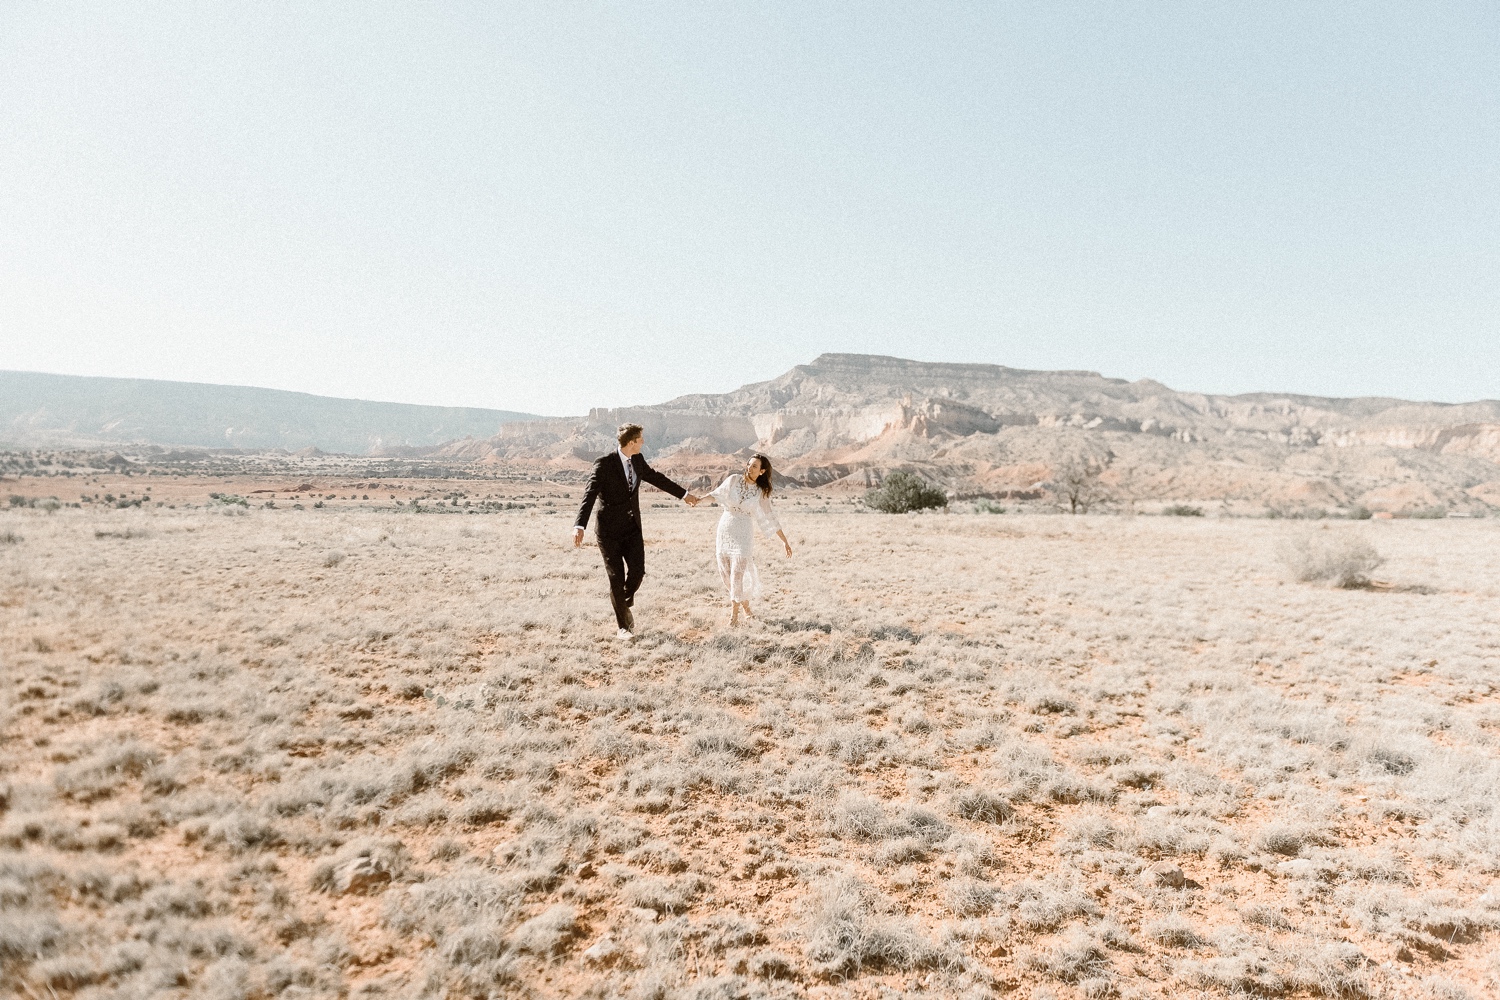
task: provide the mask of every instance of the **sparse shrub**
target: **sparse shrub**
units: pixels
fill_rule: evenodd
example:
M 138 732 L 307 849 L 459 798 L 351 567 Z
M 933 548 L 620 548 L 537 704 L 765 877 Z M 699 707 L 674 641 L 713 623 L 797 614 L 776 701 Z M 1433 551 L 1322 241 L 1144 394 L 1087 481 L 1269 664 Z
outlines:
M 920 712 L 913 712 L 905 715 L 901 720 L 902 729 L 909 734 L 924 735 L 933 731 L 936 727 L 932 721 Z
M 1369 508 L 1362 505 L 1355 505 L 1347 510 L 1345 515 L 1348 520 L 1369 520 L 1373 518 L 1373 513 Z
M 1129 764 L 1121 764 L 1111 767 L 1107 773 L 1109 778 L 1122 786 L 1139 789 L 1151 789 L 1162 781 L 1163 773 L 1161 769 L 1153 765 Z
M 433 844 L 429 856 L 432 860 L 451 861 L 464 856 L 466 849 L 462 843 L 452 838 L 441 838 Z
M 0 960 L 29 961 L 45 956 L 54 951 L 64 939 L 63 929 L 54 919 L 33 914 L 16 914 L 0 913 Z
M 124 782 L 140 777 L 161 760 L 161 755 L 155 749 L 135 741 L 129 741 L 107 749 L 83 762 L 61 768 L 54 774 L 54 785 L 60 794 L 81 802 L 90 802 L 111 796 Z
M 721 956 L 730 950 L 762 946 L 768 942 L 762 925 L 737 913 L 717 913 L 709 916 L 701 925 L 704 932 L 703 943 L 709 952 Z
M 1422 985 L 1433 1000 L 1478 1000 L 1478 996 L 1465 986 L 1452 980 L 1435 976 L 1431 976 L 1422 979 Z
M 322 559 L 322 565 L 326 568 L 332 568 L 340 564 L 346 558 L 346 554 L 341 550 L 334 549 L 325 553 Z
M 822 737 L 820 750 L 847 765 L 859 765 L 889 744 L 890 738 L 883 733 L 858 725 L 837 727 Z
M 906 921 L 899 918 L 878 915 L 872 910 L 873 891 L 853 877 L 840 875 L 823 884 L 807 927 L 807 957 L 817 975 L 831 980 L 855 977 L 867 968 L 904 970 L 934 965 L 941 954 Z
M 974 879 L 959 879 L 949 884 L 946 895 L 949 908 L 959 917 L 976 917 L 990 912 L 995 904 L 998 891 L 992 886 Z
M 577 914 L 573 906 L 565 904 L 555 904 L 536 916 L 522 923 L 511 936 L 510 944 L 516 951 L 547 957 L 559 954 L 578 933 Z
M 255 848 L 268 848 L 282 843 L 282 835 L 273 825 L 250 813 L 243 811 L 236 811 L 212 822 L 204 839 L 206 845 L 222 844 L 234 852 L 241 852 Z
M 1186 854 L 1201 856 L 1209 850 L 1210 837 L 1203 831 L 1183 822 L 1159 822 L 1149 824 L 1137 833 L 1133 841 L 1135 849 L 1149 856 L 1172 857 Z
M 884 844 L 876 854 L 877 863 L 884 868 L 916 862 L 926 861 L 931 853 L 931 846 L 925 841 L 915 837 L 903 837 L 895 841 Z
M 763 951 L 753 955 L 746 961 L 746 971 L 753 977 L 774 980 L 789 980 L 797 978 L 797 968 L 794 960 L 780 953 L 769 951 Z
M 1204 512 L 1202 508 L 1184 504 L 1176 504 L 1164 508 L 1161 513 L 1165 516 L 1188 517 L 1204 517 Z
M 1091 811 L 1080 815 L 1067 826 L 1067 838 L 1059 849 L 1066 847 L 1070 853 L 1091 848 L 1107 848 L 1114 847 L 1120 838 L 1121 830 L 1104 814 Z
M 1311 830 L 1302 826 L 1282 824 L 1271 824 L 1261 829 L 1255 837 L 1255 844 L 1259 849 L 1270 853 L 1293 857 L 1297 856 L 1305 845 L 1318 843 L 1320 838 Z
M 1377 770 L 1391 775 L 1402 776 L 1411 774 L 1419 766 L 1416 755 L 1400 747 L 1383 744 L 1376 744 L 1368 749 L 1363 755 L 1365 760 Z
M 1278 552 L 1281 562 L 1299 582 L 1326 582 L 1336 587 L 1350 589 L 1368 585 L 1370 574 L 1385 561 L 1368 542 L 1351 535 L 1329 532 L 1312 532 L 1288 538 L 1281 546 Z
M 148 919 L 165 916 L 201 919 L 214 913 L 214 907 L 200 881 L 189 882 L 167 882 L 157 886 L 145 893 L 141 900 L 143 916 Z
M 1007 508 L 987 498 L 980 498 L 974 502 L 974 513 L 998 514 L 1002 514 L 1006 512 Z
M 0 532 L 0 545 L 15 545 L 20 543 L 24 540 L 22 536 L 11 530 Z
M 840 839 L 859 841 L 909 840 L 913 843 L 901 848 L 892 848 L 893 855 L 909 855 L 913 851 L 925 852 L 927 847 L 944 839 L 949 835 L 950 829 L 938 816 L 926 809 L 918 807 L 889 812 L 880 801 L 856 792 L 844 792 L 828 809 L 825 818 L 827 831 Z
M 1240 915 L 1242 920 L 1247 923 L 1266 927 L 1277 930 L 1290 930 L 1294 926 L 1281 910 L 1273 907 L 1262 905 L 1251 905 L 1242 910 Z
M 1086 513 L 1094 506 L 1109 499 L 1108 491 L 1101 479 L 1104 466 L 1090 459 L 1081 457 L 1072 457 L 1060 461 L 1052 473 L 1051 489 L 1060 502 L 1066 502 L 1072 514 Z
M 1041 791 L 1046 798 L 1062 804 L 1074 804 L 1086 802 L 1096 802 L 1105 803 L 1113 801 L 1117 795 L 1115 789 L 1101 782 L 1091 781 L 1071 773 L 1061 773 L 1054 776 L 1042 786 Z
M 1145 922 L 1142 926 L 1142 934 L 1151 941 L 1170 947 L 1199 948 L 1205 943 L 1203 939 L 1181 915 L 1174 913 L 1159 919 Z
M 674 914 L 687 911 L 692 901 L 705 890 L 705 883 L 697 876 L 686 875 L 673 878 L 644 877 L 631 881 L 625 889 L 625 897 L 630 905 L 654 910 L 660 913 Z
M 1114 950 L 1130 952 L 1140 952 L 1145 951 L 1126 928 L 1112 917 L 1101 922 L 1094 928 L 1099 940 L 1109 948 Z
M 514 809 L 514 805 L 503 797 L 493 792 L 482 792 L 477 795 L 465 800 L 459 811 L 459 817 L 465 825 L 473 827 L 483 826 L 503 822 L 508 819 Z
M 1010 819 L 1014 814 L 1014 807 L 1001 795 L 981 789 L 970 789 L 955 796 L 952 802 L 953 812 L 961 818 L 977 822 L 992 823 L 1001 823 Z
M 1013 890 L 1013 895 L 1020 900 L 1016 913 L 1017 922 L 1027 930 L 1040 931 L 1054 930 L 1073 918 L 1099 915 L 1100 911 L 1096 900 L 1084 889 L 1074 884 L 1052 880 L 1024 883 Z
M 1413 519 L 1445 519 L 1448 514 L 1448 507 L 1440 505 L 1435 505 L 1406 513 L 1406 516 Z
M 828 831 L 838 838 L 850 840 L 880 840 L 888 827 L 885 811 L 877 800 L 857 793 L 846 792 L 841 795 L 830 811 L 828 822 Z
M 643 869 L 670 874 L 675 874 L 686 870 L 688 866 L 676 849 L 668 843 L 657 841 L 647 843 L 633 851 L 627 857 L 627 861 Z
M 921 634 L 904 625 L 888 623 L 871 628 L 866 634 L 873 641 L 897 641 L 913 643 L 919 643 L 922 639 Z
M 1178 966 L 1184 976 L 1198 985 L 1236 995 L 1274 997 L 1284 995 L 1287 985 L 1285 979 L 1272 968 L 1265 958 L 1251 951 L 1200 960 L 1189 959 Z
M 1336 998 L 1363 998 L 1372 995 L 1363 967 L 1370 962 L 1355 945 L 1344 943 L 1330 943 L 1318 946 L 1300 948 L 1290 956 L 1294 960 L 1289 976 L 1295 984 L 1325 997 Z
M 435 878 L 413 885 L 393 889 L 386 894 L 382 915 L 383 922 L 396 933 L 408 936 L 423 932 L 432 936 L 448 961 L 481 961 L 500 957 L 504 950 L 504 936 L 494 929 L 496 924 L 507 920 L 524 898 L 525 888 L 510 877 L 489 871 L 460 870 L 454 874 Z
M 948 505 L 948 497 L 942 489 L 931 485 L 913 473 L 901 471 L 893 471 L 884 478 L 880 487 L 867 493 L 863 501 L 867 506 L 885 513 L 906 513 L 925 509 L 944 508 Z
M 1034 692 L 1024 698 L 1027 709 L 1035 714 L 1060 714 L 1071 715 L 1077 713 L 1077 705 L 1075 701 L 1055 692 L 1047 692 Z
M 112 530 L 96 529 L 94 535 L 96 539 L 103 539 L 110 538 L 124 540 L 138 539 L 149 537 L 149 531 L 139 528 L 129 528 L 121 530 Z
M 1086 981 L 1099 979 L 1106 982 L 1113 971 L 1108 955 L 1095 938 L 1083 929 L 1075 929 L 1063 940 L 1043 951 L 1033 951 L 1025 953 L 1022 960 L 1024 965 L 1060 981 L 1080 984 Z

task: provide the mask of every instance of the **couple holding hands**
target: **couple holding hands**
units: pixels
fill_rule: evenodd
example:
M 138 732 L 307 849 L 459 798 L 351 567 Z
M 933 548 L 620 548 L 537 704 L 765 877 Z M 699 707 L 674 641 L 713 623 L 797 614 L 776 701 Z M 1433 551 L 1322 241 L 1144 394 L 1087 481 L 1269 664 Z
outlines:
M 716 560 L 731 603 L 731 625 L 738 625 L 740 613 L 753 617 L 748 599 L 761 593 L 753 556 L 754 528 L 757 523 L 766 536 L 780 538 L 788 557 L 793 551 L 771 507 L 771 463 L 765 455 L 753 455 L 743 473 L 729 475 L 713 492 L 698 497 L 648 465 L 641 453 L 644 432 L 640 425 L 629 423 L 620 426 L 617 433 L 618 450 L 596 459 L 574 526 L 574 546 L 580 546 L 593 508 L 598 503 L 596 535 L 603 556 L 620 638 L 629 639 L 634 631 L 633 598 L 644 577 L 644 547 L 638 493 L 643 481 L 693 506 L 710 499 L 725 508 L 716 530 Z

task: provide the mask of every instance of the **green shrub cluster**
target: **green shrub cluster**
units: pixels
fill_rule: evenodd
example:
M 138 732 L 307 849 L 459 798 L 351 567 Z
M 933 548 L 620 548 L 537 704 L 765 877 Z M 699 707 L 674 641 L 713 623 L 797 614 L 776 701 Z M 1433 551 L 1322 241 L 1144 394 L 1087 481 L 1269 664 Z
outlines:
M 949 501 L 943 490 L 928 483 L 913 473 L 897 471 L 887 476 L 880 487 L 867 493 L 864 499 L 866 506 L 887 513 L 902 513 L 931 508 L 945 508 Z

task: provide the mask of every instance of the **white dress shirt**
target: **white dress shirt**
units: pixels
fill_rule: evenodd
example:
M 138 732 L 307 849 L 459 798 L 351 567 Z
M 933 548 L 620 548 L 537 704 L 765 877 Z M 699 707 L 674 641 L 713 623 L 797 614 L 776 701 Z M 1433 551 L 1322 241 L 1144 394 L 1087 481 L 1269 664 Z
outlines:
M 628 484 L 633 491 L 637 486 L 636 470 L 634 470 L 631 457 L 626 455 L 621 449 L 617 449 L 617 453 L 623 464 Z

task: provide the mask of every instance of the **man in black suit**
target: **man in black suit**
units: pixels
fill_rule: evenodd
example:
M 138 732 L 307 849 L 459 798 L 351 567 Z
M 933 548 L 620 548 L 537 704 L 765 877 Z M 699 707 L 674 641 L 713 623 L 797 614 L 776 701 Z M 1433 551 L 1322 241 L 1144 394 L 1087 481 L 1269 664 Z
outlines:
M 694 506 L 700 500 L 664 475 L 651 468 L 641 454 L 643 430 L 639 424 L 627 423 L 619 427 L 617 434 L 618 450 L 596 460 L 575 522 L 574 545 L 580 547 L 595 501 L 599 504 L 596 534 L 604 561 L 621 638 L 629 638 L 634 629 L 632 610 L 633 598 L 644 577 L 644 547 L 638 493 L 642 480 Z

